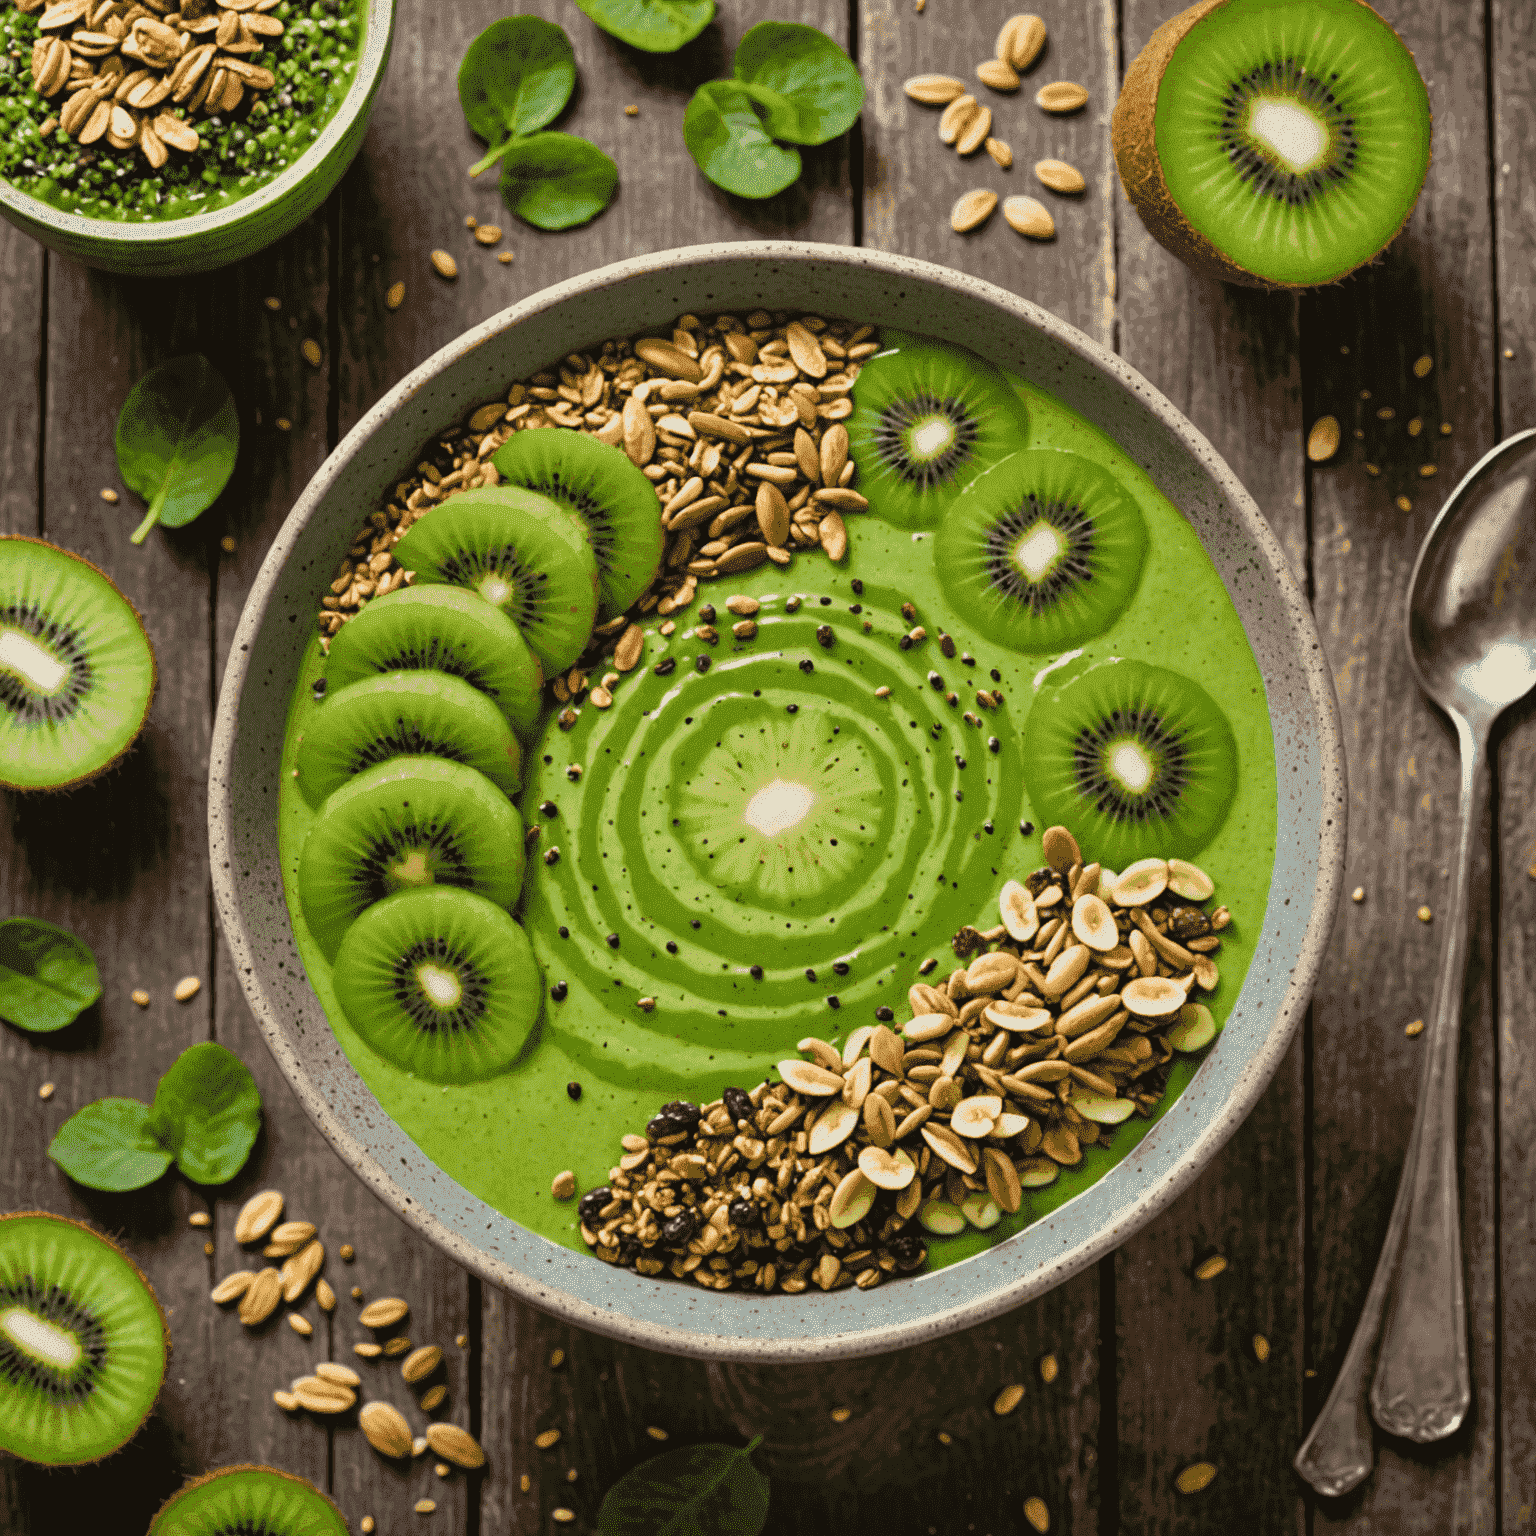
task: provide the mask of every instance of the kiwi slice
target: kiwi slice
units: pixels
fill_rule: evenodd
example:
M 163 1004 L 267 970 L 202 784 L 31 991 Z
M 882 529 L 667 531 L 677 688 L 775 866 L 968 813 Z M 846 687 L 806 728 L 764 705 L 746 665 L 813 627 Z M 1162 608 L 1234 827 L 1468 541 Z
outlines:
M 348 1536 L 348 1526 L 333 1502 L 305 1479 L 266 1466 L 242 1465 L 223 1468 L 188 1483 L 161 1507 L 150 1527 L 148 1536 Z
M 979 475 L 1025 445 L 1028 415 L 1021 399 L 996 368 L 966 349 L 887 331 L 888 347 L 864 365 L 853 390 L 854 412 L 848 422 L 850 450 L 859 470 L 859 482 L 877 516 L 903 527 L 933 527 L 959 494 Z
M 975 480 L 955 502 L 934 539 L 934 560 L 940 583 L 953 607 L 993 640 L 1022 652 L 1056 654 L 1106 630 L 1129 604 L 1140 576 L 1147 540 L 1145 522 L 1134 500 L 1110 472 L 1068 450 L 1034 449 L 1017 453 Z
M 601 608 L 609 615 L 623 612 L 643 594 L 663 557 L 663 534 L 656 490 L 623 451 L 592 436 L 565 429 L 545 428 L 518 432 L 498 450 L 491 461 L 505 482 L 540 493 L 569 510 L 593 548 L 599 572 Z
M 432 670 L 394 672 L 368 678 L 328 694 L 300 740 L 297 756 L 298 783 L 308 801 L 316 806 L 349 778 L 375 765 L 400 756 L 434 756 L 466 764 L 482 773 L 508 796 L 515 794 L 520 783 L 521 749 L 505 717 L 490 699 L 460 678 Z
M 0 1451 L 48 1465 L 73 1465 L 96 1461 L 125 1445 L 147 1418 L 159 1394 L 166 1368 L 168 1340 L 164 1316 L 148 1281 L 124 1252 L 86 1225 L 43 1212 L 24 1212 L 0 1217 Z
M 443 583 L 470 588 L 510 617 L 549 673 L 564 670 L 576 660 L 588 641 L 596 614 L 599 571 L 593 549 L 568 513 L 548 498 L 516 486 L 481 487 L 455 495 L 414 524 L 394 547 L 395 558 L 422 583 Z
M 93 563 L 44 541 L 20 536 L 0 536 L 0 786 L 21 789 L 58 789 L 78 784 L 110 767 L 134 741 L 145 722 L 156 685 L 155 657 L 138 614 L 110 578 Z
M 369 603 L 339 630 L 331 642 L 326 669 L 327 687 L 338 689 L 379 673 L 401 670 L 433 670 L 459 677 L 491 698 L 524 740 L 535 732 L 541 709 L 542 667 L 510 619 L 469 591 L 445 585 L 403 586 Z
M 522 818 L 508 800 L 483 774 L 462 764 L 433 757 L 399 757 L 362 772 L 329 795 L 303 845 L 298 872 L 299 899 L 307 924 L 326 957 L 333 958 L 349 925 L 370 905 L 397 891 L 437 883 L 472 889 L 510 910 L 520 896 L 525 864 Z
M 458 1084 L 493 1076 L 513 1062 L 538 1019 L 542 998 L 542 973 L 523 930 L 500 905 L 471 891 L 438 885 L 394 894 L 367 909 L 348 929 L 332 969 L 337 997 L 346 1019 L 373 1049 L 398 1068 L 431 1082 Z
M 1095 665 L 1056 688 L 1038 694 L 1023 728 L 1023 777 L 1037 821 L 1072 827 L 1079 841 L 1107 865 L 1117 870 L 1146 857 L 1187 857 L 1199 851 L 1222 825 L 1235 793 L 1238 770 L 1236 741 L 1224 713 L 1199 685 L 1177 673 L 1134 660 L 1114 660 Z
M 1361 0 L 1204 0 L 1160 26 L 1128 72 L 1112 121 L 1113 148 L 1125 190 L 1153 236 L 1190 266 L 1222 279 L 1254 286 L 1293 288 L 1336 282 L 1380 252 L 1402 228 L 1417 201 L 1431 158 L 1431 118 L 1427 91 L 1410 52 L 1388 23 Z

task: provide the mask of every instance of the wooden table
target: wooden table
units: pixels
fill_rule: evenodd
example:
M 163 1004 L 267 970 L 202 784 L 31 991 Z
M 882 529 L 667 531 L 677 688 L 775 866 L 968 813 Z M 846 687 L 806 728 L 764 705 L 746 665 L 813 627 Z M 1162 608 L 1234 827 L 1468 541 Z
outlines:
M 128 1451 L 71 1477 L 0 1467 L 0 1530 L 135 1536 L 184 1474 L 258 1460 L 307 1476 L 384 1533 L 590 1531 L 605 1487 L 656 1448 L 647 1425 L 683 1442 L 764 1435 L 775 1532 L 1018 1533 L 1026 1495 L 1044 1497 L 1056 1532 L 1523 1531 L 1536 1505 L 1536 1095 L 1529 1001 L 1536 979 L 1536 727 L 1528 710 L 1503 735 L 1467 994 L 1462 1066 L 1463 1206 L 1475 1400 L 1467 1427 L 1432 1451 L 1383 1446 L 1374 1480 L 1338 1504 L 1311 1500 L 1288 1466 L 1346 1347 L 1387 1219 L 1412 1114 L 1422 1044 L 1403 1032 L 1429 1005 L 1441 933 L 1414 915 L 1446 899 L 1457 803 L 1454 738 L 1415 691 L 1400 637 L 1401 604 L 1415 549 L 1450 486 L 1486 448 L 1536 415 L 1533 314 L 1536 9 L 1523 0 L 1387 0 L 1383 7 L 1414 51 L 1435 105 L 1435 162 L 1417 212 L 1383 264 L 1334 290 L 1294 299 L 1197 281 L 1149 238 L 1117 188 L 1107 124 L 1121 74 L 1171 0 L 1048 4 L 1049 46 L 1025 93 L 993 102 L 1016 166 L 957 160 L 899 86 L 914 72 L 972 74 L 1009 9 L 995 0 L 723 0 L 720 23 L 678 56 L 650 58 L 608 40 L 564 0 L 519 5 L 567 26 L 582 74 L 568 126 L 612 152 L 622 171 L 618 201 L 589 228 L 550 236 L 514 225 L 492 186 L 465 179 L 474 152 L 453 89 L 467 42 L 508 7 L 499 0 L 402 0 L 392 66 L 362 155 L 322 213 L 266 255 L 203 279 L 139 283 L 92 274 L 8 230 L 0 235 L 0 529 L 43 535 L 104 565 L 148 618 L 161 687 L 143 742 L 115 778 L 65 799 L 9 797 L 0 832 L 0 909 L 62 922 L 93 945 L 107 990 L 98 1010 L 57 1038 L 0 1029 L 0 1209 L 43 1206 L 119 1232 L 170 1308 L 175 1355 L 157 1414 Z M 1346 899 L 1305 1031 L 1250 1121 L 1176 1207 L 1095 1269 L 990 1326 L 897 1356 L 814 1369 L 749 1369 L 673 1360 L 575 1331 L 511 1302 L 455 1267 L 368 1196 L 301 1114 L 254 1027 L 213 916 L 204 822 L 209 729 L 229 638 L 269 540 L 325 455 L 391 383 L 471 324 L 557 280 L 641 251 L 758 235 L 901 250 L 991 279 L 1064 317 L 1144 371 L 1211 439 L 1260 502 L 1312 601 L 1343 709 L 1351 795 Z M 723 73 L 746 26 L 767 16 L 811 21 L 851 48 L 869 91 L 852 138 L 808 153 L 804 183 L 766 204 L 734 202 L 700 178 L 681 146 L 681 113 L 696 84 Z M 245 1173 L 213 1200 L 174 1176 L 134 1197 L 76 1190 L 43 1156 L 51 1132 L 79 1105 L 110 1091 L 146 1097 L 178 1050 L 211 1037 L 240 1053 L 262 1085 L 267 1128 Z M 488 1445 L 489 1471 L 472 1479 L 384 1463 L 355 1429 L 282 1414 L 270 1394 L 323 1355 L 352 1358 L 346 1289 L 409 1297 L 413 1338 L 448 1348 L 451 1414 Z M 98 495 L 115 484 L 112 423 L 131 382 L 157 359 L 204 350 L 235 387 L 246 436 L 241 468 L 219 507 L 186 531 L 128 544 L 138 514 Z M 232 1217 L 247 1194 L 270 1184 L 357 1261 L 329 1267 L 344 1301 L 311 1341 L 273 1325 L 252 1336 L 207 1301 L 211 1282 L 239 1264 Z M 1054 244 L 1023 242 L 999 218 L 964 239 L 948 229 L 949 204 L 968 187 L 1030 191 L 1033 160 L 1050 154 L 1084 170 L 1087 196 L 1061 203 Z M 1088 85 L 1091 105 L 1075 119 L 1047 119 L 1029 100 L 1035 84 L 1065 77 Z M 1327 411 L 1347 426 L 1337 463 L 1308 466 L 1302 428 Z M 510 267 L 472 243 L 468 214 L 509 226 Z M 1204 1493 L 1179 1495 L 1174 1475 L 1199 1458 L 1219 1468 Z M 434 246 L 457 253 L 460 277 L 446 284 L 427 265 Z M 1230 1261 L 1216 1280 L 1192 1279 L 1194 1259 L 1215 1249 Z M 1025 1382 L 1018 1411 L 996 1419 L 995 1392 Z M 184 1006 L 170 992 L 190 972 L 203 988 Z M 391 314 L 383 296 L 399 278 L 407 299 Z M 553 1426 L 563 1438 L 541 1454 L 532 1437 Z

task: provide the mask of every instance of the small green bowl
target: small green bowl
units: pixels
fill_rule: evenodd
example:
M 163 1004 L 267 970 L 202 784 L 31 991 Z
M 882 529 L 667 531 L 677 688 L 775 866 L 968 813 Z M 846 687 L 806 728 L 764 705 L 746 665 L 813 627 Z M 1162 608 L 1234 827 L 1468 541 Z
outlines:
M 370 0 L 356 75 L 344 100 L 314 143 L 281 174 L 253 193 L 208 213 L 159 221 L 131 222 L 81 217 L 26 194 L 0 178 L 0 215 L 50 249 L 98 269 L 139 277 L 177 276 L 216 269 L 241 260 L 277 241 L 319 208 L 343 175 L 360 147 L 389 58 L 395 21 L 396 0 Z

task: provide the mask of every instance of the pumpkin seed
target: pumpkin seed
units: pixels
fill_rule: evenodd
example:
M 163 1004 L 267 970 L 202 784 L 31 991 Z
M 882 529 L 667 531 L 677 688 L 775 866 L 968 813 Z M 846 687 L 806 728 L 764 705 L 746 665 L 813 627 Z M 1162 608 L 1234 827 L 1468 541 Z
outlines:
M 958 233 L 965 233 L 980 227 L 991 215 L 998 203 L 997 193 L 985 188 L 965 192 L 953 205 L 950 220 L 952 229 Z
M 1167 861 L 1169 873 L 1168 888 L 1187 900 L 1202 903 L 1214 894 L 1215 885 L 1210 876 L 1197 866 L 1184 860 L 1171 859 Z
M 977 1169 L 975 1154 L 953 1130 L 940 1125 L 924 1124 L 920 1128 L 922 1137 L 932 1151 L 948 1165 L 965 1174 L 974 1174 Z
M 1000 1221 L 1002 1213 L 998 1205 L 987 1192 L 973 1191 L 961 1203 L 961 1212 L 968 1224 L 979 1230 L 988 1230 Z
M 1190 1053 L 1203 1049 L 1216 1035 L 1214 1016 L 1205 1005 L 1185 1003 L 1179 1010 L 1179 1022 L 1168 1031 L 1168 1043 L 1177 1051 Z
M 810 1097 L 827 1097 L 841 1092 L 845 1081 L 841 1075 L 814 1064 L 795 1059 L 790 1059 L 778 1062 L 777 1067 L 783 1081 L 797 1092 Z
M 1018 1174 L 1011 1159 L 995 1147 L 985 1147 L 983 1151 L 983 1167 L 988 1190 L 993 1200 L 1002 1211 L 1012 1215 L 1018 1211 L 1022 1202 L 1022 1191 Z
M 1147 858 L 1133 863 L 1122 872 L 1112 888 L 1111 900 L 1118 906 L 1127 908 L 1142 906 L 1156 899 L 1168 886 L 1170 870 L 1167 862 L 1158 858 Z
M 874 1202 L 876 1187 L 860 1167 L 856 1167 L 842 1178 L 835 1189 L 828 1207 L 832 1226 L 837 1229 L 844 1229 L 855 1224 L 867 1215 Z
M 937 1235 L 955 1235 L 965 1229 L 966 1221 L 959 1207 L 946 1201 L 935 1199 L 922 1203 L 917 1212 L 917 1220 L 926 1230 Z
M 860 1109 L 839 1098 L 830 1103 L 809 1132 L 808 1149 L 812 1156 L 820 1157 L 841 1145 L 851 1136 L 861 1120 Z
M 1114 1125 L 1122 1123 L 1134 1112 L 1135 1104 L 1133 1100 L 1109 1096 L 1090 1094 L 1072 1097 L 1071 1104 L 1084 1117 L 1099 1124 Z
M 895 1138 L 896 1122 L 890 1104 L 879 1094 L 871 1094 L 865 1099 L 862 1111 L 865 1132 L 875 1148 L 889 1148 Z

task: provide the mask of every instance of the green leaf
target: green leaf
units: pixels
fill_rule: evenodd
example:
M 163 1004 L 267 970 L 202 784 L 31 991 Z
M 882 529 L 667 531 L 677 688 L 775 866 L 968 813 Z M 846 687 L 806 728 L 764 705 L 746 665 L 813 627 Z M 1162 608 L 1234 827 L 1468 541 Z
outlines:
M 748 90 L 735 82 L 723 80 L 701 84 L 687 107 L 683 127 L 685 144 L 696 163 L 710 181 L 736 195 L 757 199 L 772 197 L 794 183 L 801 171 L 800 153 L 774 144 Z
M 205 356 L 194 354 L 170 360 L 151 370 L 134 385 L 122 408 L 116 427 L 116 457 L 124 482 L 148 503 L 148 513 L 131 540 L 140 545 L 156 522 L 169 528 L 186 525 L 211 506 L 225 487 L 235 467 L 240 441 L 238 413 L 228 386 Z
M 123 1192 L 142 1188 L 162 1176 L 172 1162 L 172 1156 L 150 1128 L 150 1109 L 135 1099 L 110 1097 L 87 1104 L 61 1126 L 49 1146 L 48 1155 L 71 1179 L 89 1188 L 112 1192 Z
M 579 9 L 607 33 L 630 45 L 654 53 L 671 53 L 697 37 L 715 16 L 715 0 L 576 0 Z
M 160 1080 L 151 1114 L 151 1125 L 187 1177 L 201 1184 L 222 1184 L 236 1176 L 248 1157 L 260 1129 L 261 1097 L 252 1076 L 239 1058 L 218 1043 L 206 1042 L 186 1049 Z
M 769 1480 L 752 1465 L 750 1454 L 760 1442 L 760 1436 L 743 1449 L 709 1443 L 668 1452 L 631 1470 L 608 1492 L 599 1510 L 598 1536 L 757 1536 L 766 1521 L 769 1503 Z
M 858 70 L 839 45 L 819 29 L 798 23 L 764 22 L 753 27 L 742 40 L 734 57 L 734 73 L 764 107 L 767 130 L 773 138 L 806 145 L 822 144 L 850 129 L 862 109 L 865 91 Z
M 587 140 L 562 133 L 544 132 L 512 141 L 503 159 L 502 196 L 513 213 L 528 223 L 544 230 L 560 230 L 587 222 L 608 206 L 619 182 L 617 167 L 611 158 Z
M 32 1032 L 53 1032 L 68 1025 L 101 996 L 102 989 L 96 964 L 89 948 L 70 932 L 38 919 L 16 917 L 0 922 L 0 1019 Z
M 458 91 L 464 114 L 472 131 L 493 149 L 471 172 L 476 175 L 495 161 L 515 138 L 536 132 L 557 117 L 571 97 L 577 79 L 573 49 L 562 27 L 536 17 L 518 16 L 499 19 L 478 36 L 467 51 L 458 73 Z

